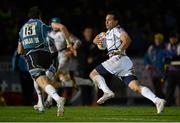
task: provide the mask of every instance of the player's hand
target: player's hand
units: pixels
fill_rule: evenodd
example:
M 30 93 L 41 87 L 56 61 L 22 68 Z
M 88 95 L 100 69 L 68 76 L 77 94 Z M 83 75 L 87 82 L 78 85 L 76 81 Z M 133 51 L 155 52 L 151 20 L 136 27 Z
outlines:
M 69 54 L 73 54 L 73 56 L 77 56 L 77 52 L 75 48 L 74 48 L 72 44 L 68 44 L 67 47 L 69 51 L 70 52 L 66 54 L 68 55 Z
M 102 45 L 102 41 L 97 35 L 93 41 L 94 44 L 98 45 Z
M 72 56 L 77 56 L 77 51 L 74 49 L 71 50 Z
M 64 54 L 68 57 L 72 57 L 77 56 L 77 51 L 73 48 L 71 49 L 70 49 Z
M 73 48 L 72 44 L 67 44 L 67 48 L 69 49 L 73 49 Z
M 68 57 L 73 57 L 73 52 L 70 50 L 69 50 L 65 52 L 65 55 Z
M 103 39 L 105 38 L 106 34 L 105 32 L 101 32 L 101 33 L 97 35 L 93 41 L 93 43 L 95 43 L 97 45 L 102 45 Z

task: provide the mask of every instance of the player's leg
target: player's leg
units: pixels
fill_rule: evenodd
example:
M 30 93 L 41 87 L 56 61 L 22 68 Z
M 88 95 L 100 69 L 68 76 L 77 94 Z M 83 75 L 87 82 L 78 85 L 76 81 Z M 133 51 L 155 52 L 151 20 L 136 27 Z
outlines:
M 67 57 L 65 53 L 67 52 L 65 51 L 61 52 L 58 55 L 58 62 L 59 64 L 58 69 L 57 76 L 60 81 L 62 86 L 64 87 L 63 90 L 62 94 L 63 96 L 64 97 L 69 100 L 70 99 L 72 95 L 72 91 L 75 86 L 75 82 L 76 83 L 74 79 L 70 76 L 70 71 L 69 73 L 71 65 L 70 58 Z
M 63 83 L 61 84 L 63 84 L 71 85 L 72 88 L 72 82 L 74 85 L 75 81 L 71 78 L 70 74 L 69 70 L 70 72 L 70 63 L 71 65 L 70 60 L 65 54 L 67 52 L 63 51 L 62 53 L 61 51 L 58 55 L 58 61 L 59 65 L 58 68 L 58 73 L 57 71 L 58 75 L 59 80 Z
M 121 78 L 126 85 L 135 92 L 140 94 L 145 97 L 149 99 L 156 105 L 157 109 L 157 113 L 161 113 L 164 108 L 165 100 L 161 99 L 154 94 L 150 89 L 144 86 L 141 86 L 138 81 L 136 76 L 135 75 L 135 71 L 133 67 L 133 64 L 129 57 L 125 56 L 123 57 L 121 57 L 120 60 L 121 61 L 120 64 L 121 68 L 119 69 L 121 69 L 119 73 L 118 72 L 118 77 Z
M 53 105 L 53 98 L 49 95 L 47 95 L 46 101 L 44 103 L 44 107 L 49 108 Z M 57 82 L 51 82 L 50 84 L 56 89 L 62 87 L 61 83 Z
M 46 72 L 46 76 L 52 81 L 54 80 L 54 78 L 56 70 L 52 64 L 50 67 Z M 45 103 L 44 101 L 44 105 L 46 108 L 50 108 L 53 104 L 53 98 L 49 95 L 48 94 Z M 49 84 L 53 85 L 56 89 L 57 88 L 61 86 L 60 85 L 59 86 L 57 82 L 53 82 Z
M 57 102 L 58 109 L 57 114 L 58 117 L 59 115 L 63 116 L 64 112 L 64 107 L 65 99 L 59 96 L 56 91 L 54 87 L 50 84 L 48 83 L 51 83 L 49 79 L 44 75 L 45 76 L 41 75 L 43 76 L 39 76 L 36 80 L 39 86 L 49 95 Z
M 40 112 L 44 111 L 43 101 L 41 88 L 40 88 L 35 80 L 34 81 L 34 87 L 37 94 L 38 100 L 38 102 L 35 106 L 34 104 L 34 109 Z
M 156 106 L 157 110 L 157 112 L 158 114 L 162 112 L 164 108 L 165 102 L 165 100 L 158 97 L 148 88 L 144 86 L 141 86 L 136 78 L 133 77 L 135 76 L 128 76 L 124 78 L 125 83 L 129 83 L 128 86 L 128 87 L 134 91 L 134 92 L 138 93 L 152 101 Z
M 46 69 L 52 64 L 51 55 L 49 52 L 38 51 L 40 52 L 34 52 L 28 55 L 27 58 L 28 65 L 29 69 L 29 71 L 32 77 L 42 89 L 54 99 L 57 103 L 58 110 L 57 111 L 57 115 L 60 116 L 58 115 L 63 115 L 64 111 L 64 107 L 65 99 L 59 96 L 56 91 L 54 87 L 49 83 L 51 83 L 50 78 L 49 80 L 45 73 L 45 69 Z M 42 58 L 43 60 L 43 61 L 41 60 Z
M 37 83 L 34 81 L 34 87 L 38 96 L 38 101 L 37 105 L 34 105 L 34 109 L 39 111 L 43 110 L 41 111 L 44 111 L 44 106 L 47 107 L 45 108 L 50 108 L 52 106 L 53 102 L 53 98 L 49 95 L 47 95 L 47 98 L 45 102 L 44 101 L 44 105 L 43 107 L 43 101 L 42 92 Z M 54 75 L 56 70 L 55 69 L 52 65 L 51 65 L 49 69 L 46 71 L 46 75 L 50 80 L 54 80 Z M 59 88 L 60 87 L 60 83 L 55 82 L 53 82 L 49 84 L 53 85 L 55 88 Z
M 103 103 L 107 100 L 114 97 L 115 95 L 109 88 L 106 83 L 104 78 L 101 74 L 100 76 L 100 72 L 102 74 L 110 73 L 101 65 L 100 65 L 96 67 L 97 68 L 93 70 L 90 74 L 91 75 L 89 75 L 92 80 L 96 86 L 104 92 L 104 94 L 97 102 L 98 104 L 102 104 Z
M 72 93 L 75 86 L 73 85 L 75 85 L 75 81 L 72 79 L 71 78 L 71 77 L 68 71 L 64 70 L 66 71 L 63 71 L 59 72 L 59 79 L 61 82 L 64 88 L 63 89 L 63 94 L 62 92 L 63 97 L 64 97 L 69 101 L 72 96 Z
M 63 71 L 59 72 L 59 79 L 63 84 L 62 85 L 70 87 L 74 87 L 72 86 L 76 83 L 75 82 L 72 78 L 71 80 L 71 77 L 68 71 Z

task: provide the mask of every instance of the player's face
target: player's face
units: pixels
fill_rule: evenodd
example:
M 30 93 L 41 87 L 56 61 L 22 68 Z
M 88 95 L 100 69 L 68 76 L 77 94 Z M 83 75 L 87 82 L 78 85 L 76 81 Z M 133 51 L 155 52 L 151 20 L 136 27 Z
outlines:
M 109 14 L 106 16 L 106 18 L 105 22 L 106 26 L 107 29 L 111 29 L 117 26 L 118 22 L 117 20 L 114 20 L 114 16 Z
M 156 46 L 159 46 L 162 42 L 162 40 L 156 37 L 155 36 L 155 40 L 154 41 Z
M 56 28 L 52 26 L 52 22 L 51 25 L 51 26 L 54 31 L 60 31 L 59 28 Z

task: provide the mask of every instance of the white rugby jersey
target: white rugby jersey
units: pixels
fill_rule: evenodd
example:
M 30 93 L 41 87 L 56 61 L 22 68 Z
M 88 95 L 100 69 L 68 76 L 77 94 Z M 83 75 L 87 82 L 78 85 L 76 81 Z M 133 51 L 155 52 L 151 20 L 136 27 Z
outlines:
M 123 31 L 124 33 L 124 29 L 119 26 L 118 26 L 114 27 L 114 28 L 107 31 L 106 34 L 105 40 L 106 42 L 108 53 L 109 54 L 113 53 L 114 51 L 118 50 L 119 46 L 120 48 L 121 42 L 120 37 L 122 33 Z M 125 52 L 125 50 L 123 54 L 126 55 Z
M 53 38 L 55 42 L 55 45 L 58 51 L 60 51 L 66 48 L 66 42 L 63 32 L 58 31 L 58 32 L 55 31 L 51 31 L 49 34 L 49 36 Z

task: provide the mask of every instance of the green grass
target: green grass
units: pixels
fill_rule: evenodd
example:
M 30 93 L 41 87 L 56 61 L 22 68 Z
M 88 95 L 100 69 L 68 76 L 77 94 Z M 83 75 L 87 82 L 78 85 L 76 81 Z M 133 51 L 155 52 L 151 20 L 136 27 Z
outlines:
M 156 110 L 155 107 L 150 106 L 144 107 L 141 106 L 133 107 L 113 106 L 115 107 L 100 106 L 96 107 L 65 107 L 65 112 L 64 117 L 56 117 L 56 107 L 50 108 L 52 109 L 48 109 L 43 113 L 39 113 L 35 111 L 34 111 L 32 107 L 12 106 L 8 106 L 6 107 L 0 107 L 0 121 L 6 122 L 10 122 L 14 121 L 19 122 L 31 122 L 36 121 L 47 122 L 49 121 L 54 122 L 58 121 L 59 122 L 69 121 L 70 122 L 76 121 L 77 122 L 96 122 L 100 121 L 105 122 L 125 122 L 129 121 L 134 122 L 132 121 L 139 122 L 145 122 L 147 121 L 152 122 L 156 121 L 161 122 L 165 122 L 172 121 L 170 122 L 176 121 L 176 122 L 180 121 L 180 111 L 179 107 L 166 107 L 164 112 L 161 114 L 156 114 Z

